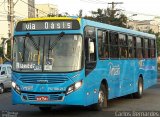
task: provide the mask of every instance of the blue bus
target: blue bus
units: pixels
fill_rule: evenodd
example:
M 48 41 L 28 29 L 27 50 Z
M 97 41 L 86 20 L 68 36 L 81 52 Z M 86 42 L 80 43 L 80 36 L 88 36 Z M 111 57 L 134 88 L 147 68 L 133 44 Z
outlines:
M 81 18 L 69 17 L 51 17 L 47 18 L 32 18 L 17 22 L 14 33 L 13 53 L 12 58 L 13 58 L 12 88 L 12 100 L 13 104 L 24 104 L 37 106 L 40 110 L 45 111 L 50 110 L 53 105 L 70 105 L 89 106 L 96 110 L 100 110 L 107 106 L 109 99 L 131 94 L 136 98 L 141 98 L 144 90 L 157 83 L 157 66 L 156 43 L 156 37 L 153 35 L 141 32 L 96 22 Z

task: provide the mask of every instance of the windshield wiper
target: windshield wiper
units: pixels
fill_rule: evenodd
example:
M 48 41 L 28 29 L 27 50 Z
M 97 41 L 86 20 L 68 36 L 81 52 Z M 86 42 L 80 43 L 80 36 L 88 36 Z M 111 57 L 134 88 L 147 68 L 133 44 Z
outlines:
M 37 55 L 38 53 L 38 59 L 37 57 L 38 61 L 38 66 L 40 63 L 40 52 L 39 51 L 40 47 L 39 49 L 40 43 L 40 38 L 37 45 L 36 42 L 35 43 L 34 38 L 29 34 L 31 33 L 27 33 L 26 36 L 29 40 L 31 40 L 32 43 L 34 48 L 38 51 Z M 26 39 L 26 38 L 25 37 L 25 39 Z M 24 43 L 25 43 L 25 42 L 24 41 Z M 26 48 L 26 47 L 25 46 L 25 48 Z M 25 54 L 24 53 L 24 55 L 25 55 Z M 24 62 L 24 61 L 23 60 L 23 62 Z
M 39 44 L 38 46 L 34 40 L 32 39 L 34 39 L 28 32 L 26 36 L 26 38 L 27 36 L 29 40 L 30 39 L 33 45 L 36 50 L 39 50 Z
M 53 41 L 51 45 L 51 39 L 49 39 L 49 42 L 48 53 L 47 57 L 48 55 L 48 62 L 50 57 L 50 52 L 55 46 L 58 42 L 59 40 L 60 42 L 61 38 L 66 34 L 63 32 L 61 32 L 57 37 L 54 42 Z
M 23 49 L 23 53 L 22 62 L 24 62 L 25 56 L 25 51 L 26 47 L 25 42 L 26 44 L 25 40 L 26 42 L 26 38 L 24 38 Z M 21 55 L 22 57 L 22 54 Z
M 58 42 L 58 41 L 62 40 L 61 39 L 65 34 L 66 33 L 62 32 L 57 36 L 56 40 L 50 45 L 49 43 L 49 50 L 52 50 Z

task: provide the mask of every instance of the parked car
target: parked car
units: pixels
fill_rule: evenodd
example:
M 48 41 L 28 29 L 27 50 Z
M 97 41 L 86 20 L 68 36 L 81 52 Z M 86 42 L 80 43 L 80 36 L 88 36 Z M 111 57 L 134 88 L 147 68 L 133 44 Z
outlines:
M 11 68 L 12 68 L 11 65 L 7 64 L 0 64 L 0 94 L 4 92 L 5 89 L 7 89 L 11 88 L 11 71 L 12 73 Z

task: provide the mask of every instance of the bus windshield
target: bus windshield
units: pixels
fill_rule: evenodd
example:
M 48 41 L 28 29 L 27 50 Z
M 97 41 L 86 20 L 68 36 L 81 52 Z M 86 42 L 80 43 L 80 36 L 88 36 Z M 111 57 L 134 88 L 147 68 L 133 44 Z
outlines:
M 82 59 L 82 36 L 80 35 L 62 35 L 61 37 L 58 35 L 44 35 L 42 36 L 15 36 L 14 39 L 13 61 L 13 70 L 15 71 L 28 72 L 67 72 L 80 70 L 82 66 L 81 67 Z

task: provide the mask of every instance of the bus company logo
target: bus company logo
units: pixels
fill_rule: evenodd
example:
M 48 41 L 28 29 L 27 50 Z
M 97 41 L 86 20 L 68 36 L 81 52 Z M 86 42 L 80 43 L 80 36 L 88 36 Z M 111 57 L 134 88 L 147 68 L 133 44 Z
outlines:
M 33 86 L 25 86 L 21 88 L 23 89 L 22 90 L 26 91 L 30 91 L 33 90 Z
M 37 80 L 37 83 L 44 84 L 48 83 L 48 80 Z
M 109 73 L 111 76 L 115 76 L 120 75 L 120 66 L 118 65 L 113 65 L 113 63 L 109 63 L 110 69 L 109 68 Z
M 41 88 L 40 86 L 40 91 L 44 91 L 45 89 L 45 87 L 43 85 Z

